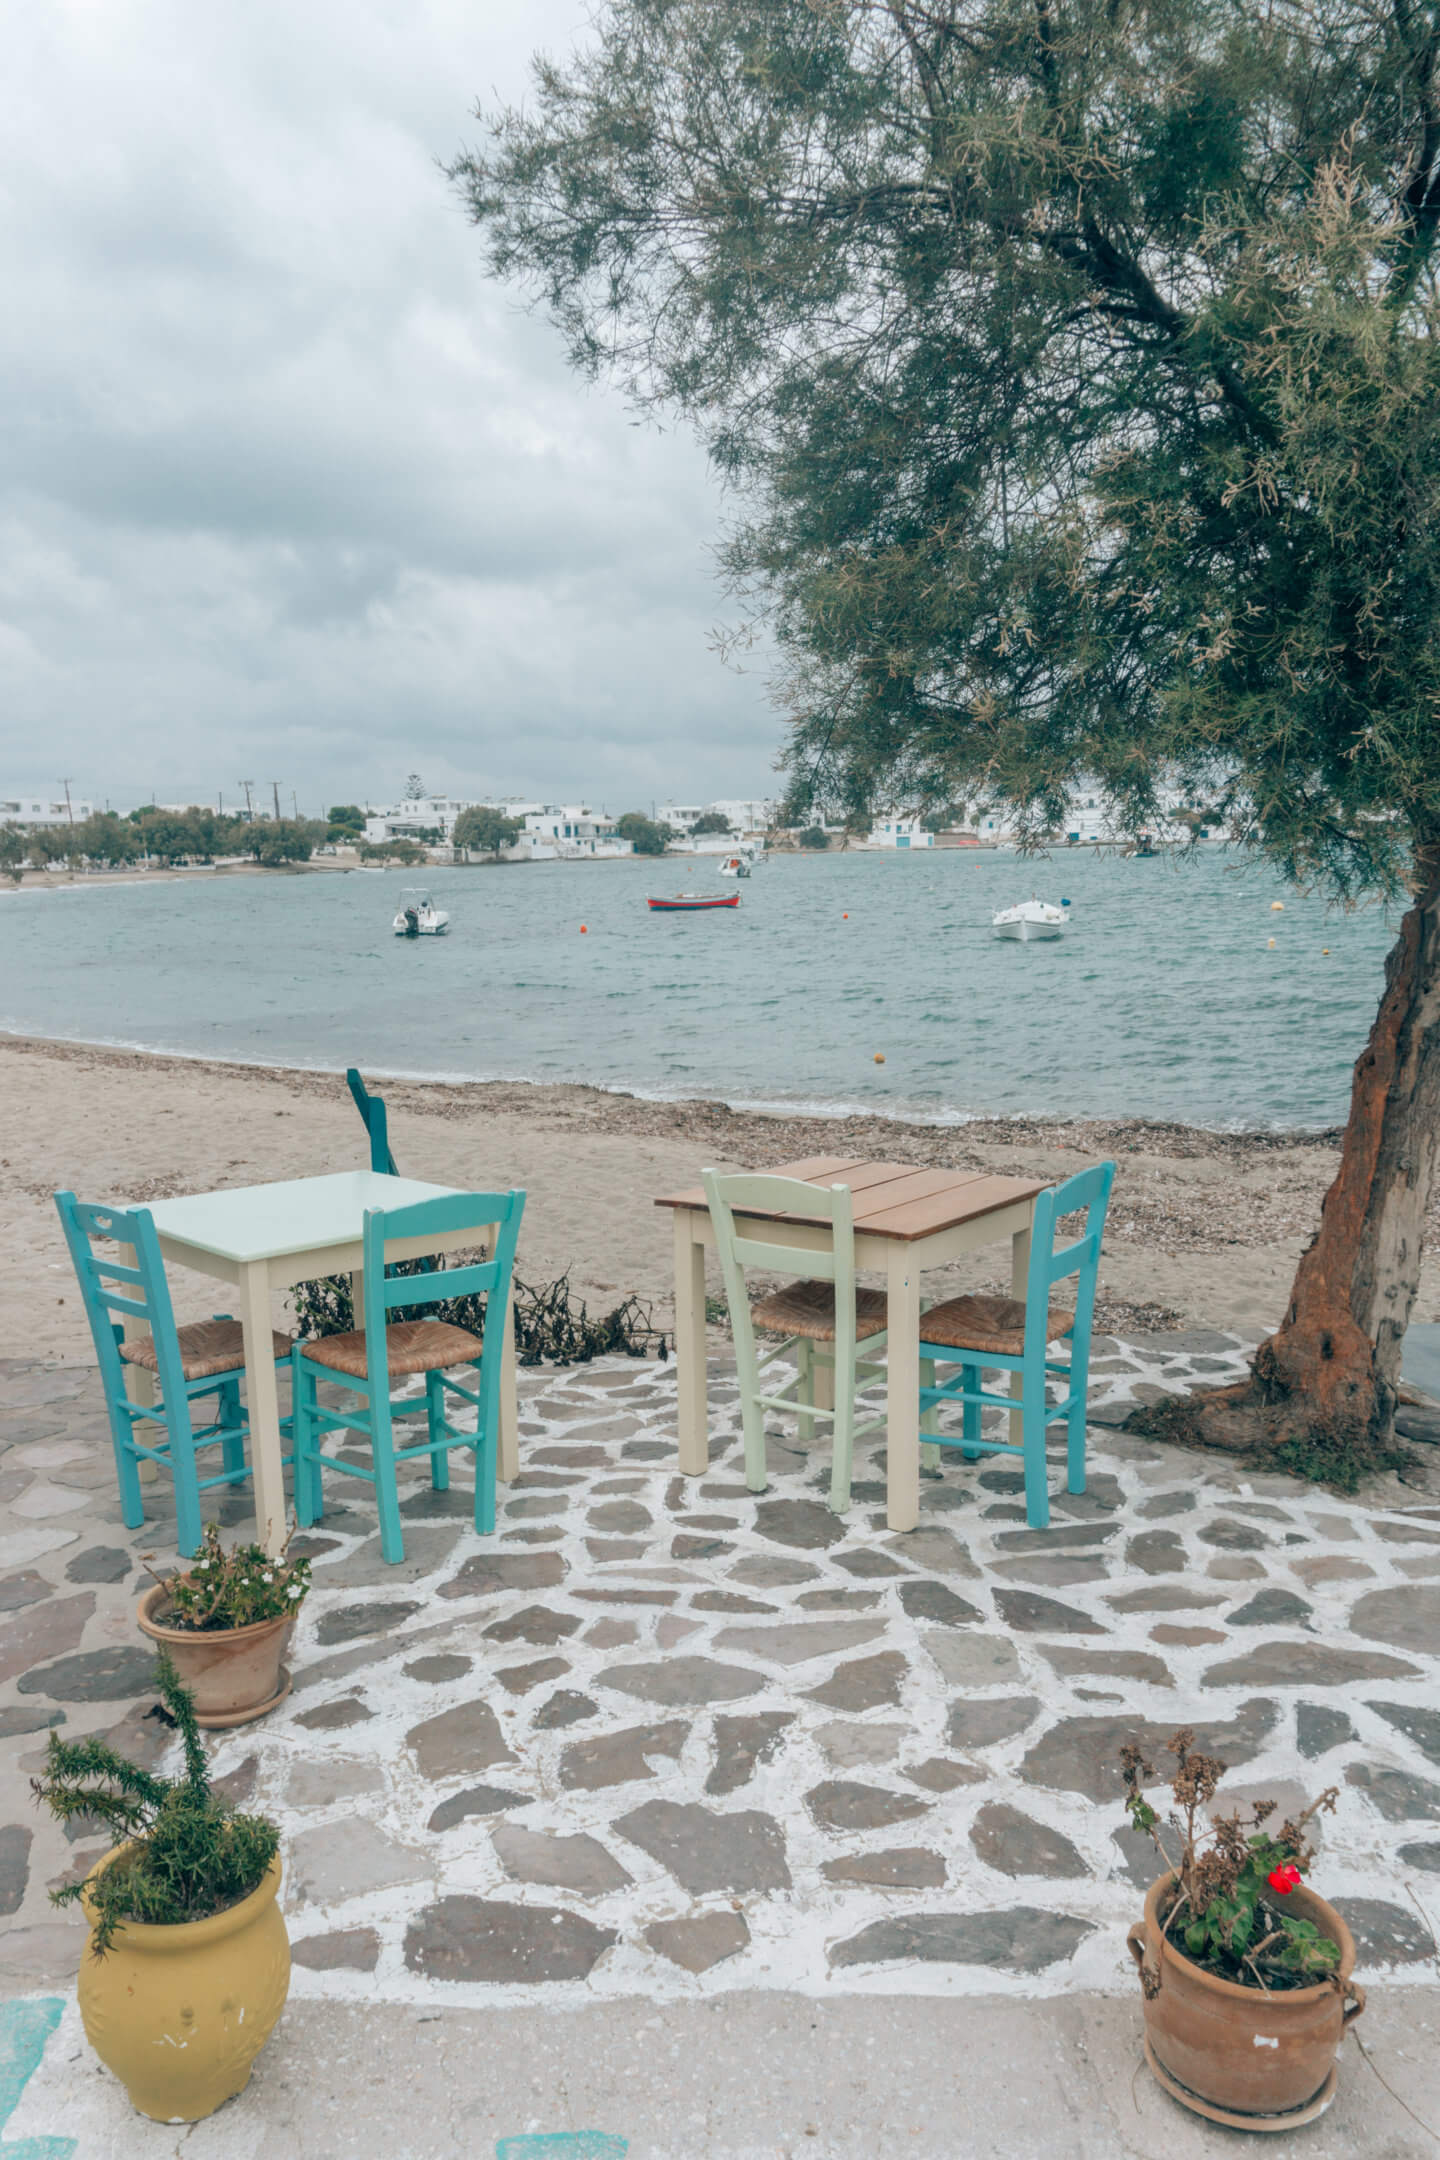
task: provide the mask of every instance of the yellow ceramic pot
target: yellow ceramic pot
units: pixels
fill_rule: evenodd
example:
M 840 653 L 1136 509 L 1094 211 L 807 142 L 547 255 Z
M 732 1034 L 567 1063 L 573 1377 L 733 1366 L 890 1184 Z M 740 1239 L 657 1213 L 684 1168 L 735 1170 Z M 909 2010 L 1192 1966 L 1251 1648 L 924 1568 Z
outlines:
M 159 2121 L 196 2121 L 241 2091 L 286 2002 L 290 1976 L 290 1945 L 277 1900 L 282 1870 L 278 1854 L 257 1889 L 237 1905 L 204 1919 L 181 1925 L 122 1924 L 101 1959 L 87 1946 L 78 1977 L 78 1998 L 87 2037 L 102 2061 L 122 2081 L 136 2110 Z M 87 1892 L 82 1901 L 93 1932 L 95 1913 Z M 106 1854 L 91 1879 L 121 1855 Z

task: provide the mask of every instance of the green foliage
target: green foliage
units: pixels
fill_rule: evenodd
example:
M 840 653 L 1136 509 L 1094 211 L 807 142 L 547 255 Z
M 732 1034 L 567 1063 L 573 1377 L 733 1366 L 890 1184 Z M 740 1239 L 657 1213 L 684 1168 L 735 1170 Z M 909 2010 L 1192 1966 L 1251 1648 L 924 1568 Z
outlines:
M 630 840 L 635 853 L 642 856 L 657 857 L 665 853 L 671 835 L 668 827 L 650 819 L 640 812 L 627 812 L 616 821 L 616 831 L 620 838 Z
M 272 820 L 257 821 L 245 828 L 246 843 L 256 862 L 263 867 L 275 867 L 310 860 L 318 837 L 323 838 L 323 829 L 310 820 Z
M 16 887 L 22 883 L 29 843 L 25 830 L 14 824 L 0 825 L 0 869 Z
M 390 862 L 409 867 L 423 864 L 427 859 L 425 849 L 409 838 L 399 837 L 378 843 L 360 843 L 359 853 L 363 861 Z
M 1384 1443 L 1370 1436 L 1348 1432 L 1340 1435 L 1315 1424 L 1302 1433 L 1294 1434 L 1280 1442 L 1273 1451 L 1274 1466 L 1290 1474 L 1350 1495 L 1356 1493 L 1365 1479 L 1384 1472 L 1412 1467 L 1417 1459 L 1413 1450 L 1397 1442 Z
M 1265 1827 L 1276 1812 L 1275 1802 L 1261 1800 L 1250 1811 L 1210 1817 L 1207 1812 L 1227 1766 L 1194 1750 L 1194 1733 L 1181 1729 L 1167 1745 L 1177 1761 L 1170 1788 L 1175 1805 L 1167 1824 L 1179 1839 L 1178 1855 L 1170 1855 L 1161 1836 L 1161 1816 L 1145 1797 L 1143 1782 L 1157 1774 L 1138 1747 L 1128 1744 L 1120 1753 L 1126 1788 L 1125 1810 L 1132 1827 L 1150 1836 L 1177 1880 L 1164 1914 L 1164 1930 L 1192 1960 L 1236 1984 L 1271 1989 L 1310 1985 L 1336 1972 L 1340 1948 L 1308 1920 L 1286 1911 L 1284 1905 L 1315 1857 L 1304 1832 L 1318 1809 L 1333 1810 L 1338 1789 L 1330 1788 L 1311 1807 L 1273 1832 Z
M 270 1556 L 257 1543 L 225 1550 L 217 1524 L 205 1527 L 200 1554 L 181 1572 L 163 1580 L 169 1604 L 157 1617 L 164 1626 L 195 1631 L 235 1629 L 259 1622 L 295 1616 L 310 1586 L 310 1560 Z
M 652 1344 L 661 1360 L 667 1355 L 666 1336 L 652 1325 L 650 1308 L 633 1295 L 604 1315 L 592 1318 L 584 1301 L 574 1298 L 566 1275 L 538 1289 L 514 1278 L 512 1303 L 514 1336 L 519 1363 L 531 1367 L 547 1361 L 564 1367 L 610 1353 L 643 1358 Z M 297 1322 L 304 1335 L 314 1337 L 350 1332 L 357 1326 L 348 1276 L 301 1283 L 292 1293 Z M 481 1294 L 417 1306 L 392 1308 L 392 1321 L 427 1316 L 467 1330 L 483 1340 L 487 1299 Z M 443 1260 L 419 1259 L 391 1264 L 386 1274 L 395 1278 L 445 1265 Z M 470 1264 L 478 1255 L 450 1254 L 452 1265 Z
M 98 1737 L 71 1743 L 50 1732 L 45 1777 L 32 1781 L 32 1792 L 63 1823 L 94 1817 L 106 1826 L 115 1845 L 130 1848 L 95 1880 L 89 1892 L 96 1914 L 93 1951 L 103 1957 L 124 1921 L 164 1925 L 197 1921 L 224 1910 L 257 1889 L 278 1849 L 279 1831 L 266 1818 L 238 1814 L 212 1791 L 192 1694 L 182 1686 L 168 1656 L 157 1659 L 157 1677 L 163 1702 L 182 1738 L 185 1757 L 184 1775 L 174 1780 L 146 1773 Z M 77 1881 L 51 1892 L 52 1903 L 63 1905 L 79 1900 L 84 1885 Z
M 328 812 L 328 823 L 332 838 L 339 832 L 355 838 L 363 831 L 366 817 L 365 811 L 358 805 L 342 804 L 331 806 Z
M 798 836 L 799 847 L 809 850 L 823 851 L 829 848 L 829 837 L 820 825 L 810 825 L 801 830 Z
M 1440 204 L 1440 25 L 1436 5 L 1337 0 L 1321 9 L 1249 0 L 977 0 L 962 11 L 909 0 L 613 0 L 577 58 L 539 64 L 525 105 L 487 115 L 487 139 L 452 168 L 500 275 L 525 282 L 563 330 L 575 365 L 692 420 L 745 511 L 724 558 L 743 612 L 763 618 L 781 656 L 777 689 L 791 714 L 790 823 L 822 809 L 851 824 L 884 798 L 927 811 L 961 793 L 1007 802 L 1023 838 L 1062 828 L 1067 792 L 1094 775 L 1120 832 L 1156 828 L 1167 782 L 1185 784 L 1290 876 L 1343 897 L 1402 886 L 1414 851 L 1440 832 L 1440 315 L 1433 256 Z
M 732 829 L 731 820 L 722 813 L 711 811 L 703 813 L 690 828 L 691 836 L 697 836 L 711 834 L 728 834 Z
M 452 838 L 455 849 L 468 849 L 498 855 L 500 851 L 513 845 L 523 829 L 521 823 L 490 806 L 477 806 L 462 812 L 455 824 Z

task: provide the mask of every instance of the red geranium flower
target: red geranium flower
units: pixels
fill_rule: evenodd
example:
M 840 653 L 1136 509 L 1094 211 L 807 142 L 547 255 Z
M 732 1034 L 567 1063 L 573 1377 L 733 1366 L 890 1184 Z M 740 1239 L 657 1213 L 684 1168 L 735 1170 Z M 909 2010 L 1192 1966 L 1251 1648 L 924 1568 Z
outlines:
M 1270 1873 L 1267 1879 L 1270 1888 L 1278 1894 L 1287 1895 L 1300 1885 L 1302 1878 L 1300 1869 L 1294 1863 L 1285 1863 Z

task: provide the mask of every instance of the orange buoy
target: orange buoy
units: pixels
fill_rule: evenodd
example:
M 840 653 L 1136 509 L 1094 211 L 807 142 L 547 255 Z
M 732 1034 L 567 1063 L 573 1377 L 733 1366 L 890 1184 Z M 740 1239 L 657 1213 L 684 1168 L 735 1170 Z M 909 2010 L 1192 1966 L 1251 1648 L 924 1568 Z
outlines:
M 878 1064 L 884 1064 L 886 1061 L 884 1053 L 874 1053 L 874 1062 Z
M 588 934 L 588 926 L 583 923 L 580 926 L 580 934 Z
M 849 920 L 848 914 L 848 910 L 842 915 L 842 919 Z

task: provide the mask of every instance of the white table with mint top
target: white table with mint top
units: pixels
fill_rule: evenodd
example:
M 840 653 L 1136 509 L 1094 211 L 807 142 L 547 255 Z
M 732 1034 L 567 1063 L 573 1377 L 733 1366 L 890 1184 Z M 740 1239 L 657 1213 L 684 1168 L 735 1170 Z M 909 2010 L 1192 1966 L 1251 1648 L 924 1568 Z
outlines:
M 365 1170 L 283 1181 L 186 1196 L 154 1203 L 150 1209 L 165 1262 L 214 1277 L 236 1286 L 243 1337 L 253 1491 L 258 1539 L 270 1553 L 280 1551 L 287 1535 L 287 1521 L 277 1387 L 271 1342 L 273 1293 L 316 1278 L 350 1274 L 359 1321 L 364 1214 L 371 1209 L 389 1210 L 450 1195 L 460 1189 Z M 518 1414 L 512 1315 L 507 1305 L 504 1322 L 498 1455 L 498 1477 L 508 1482 L 518 1470 Z M 476 1244 L 474 1228 L 446 1235 L 394 1241 L 386 1247 L 390 1259 L 405 1259 Z

